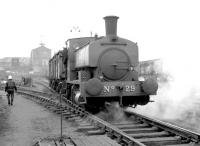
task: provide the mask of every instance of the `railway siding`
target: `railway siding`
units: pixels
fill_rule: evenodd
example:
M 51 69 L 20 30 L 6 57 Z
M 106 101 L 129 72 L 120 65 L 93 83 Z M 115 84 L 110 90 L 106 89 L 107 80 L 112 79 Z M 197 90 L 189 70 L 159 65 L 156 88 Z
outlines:
M 179 144 L 183 145 L 187 144 L 188 145 L 199 145 L 200 135 L 198 134 L 182 128 L 153 119 L 128 111 L 124 111 L 131 116 L 133 121 L 129 122 L 121 123 L 109 123 L 85 111 L 80 107 L 69 101 L 63 98 L 66 104 L 61 106 L 58 101 L 54 101 L 44 97 L 32 94 L 31 97 L 38 102 L 43 105 L 47 108 L 58 114 L 62 114 L 65 119 L 71 120 L 75 123 L 78 123 L 79 126 L 77 131 L 85 132 L 88 136 L 101 135 L 105 134 L 112 139 L 115 139 L 119 144 L 124 145 L 132 146 L 133 145 L 143 146 L 148 145 L 179 145 Z M 30 94 L 23 91 L 23 94 Z

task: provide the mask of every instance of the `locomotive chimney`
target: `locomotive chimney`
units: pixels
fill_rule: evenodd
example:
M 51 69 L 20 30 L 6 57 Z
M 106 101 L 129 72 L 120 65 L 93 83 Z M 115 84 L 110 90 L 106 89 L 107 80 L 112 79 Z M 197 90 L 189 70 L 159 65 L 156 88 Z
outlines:
M 105 18 L 104 16 L 106 31 L 106 36 L 108 36 L 109 37 L 111 41 L 116 41 L 117 39 L 117 21 L 119 17 L 115 16 L 106 16 Z

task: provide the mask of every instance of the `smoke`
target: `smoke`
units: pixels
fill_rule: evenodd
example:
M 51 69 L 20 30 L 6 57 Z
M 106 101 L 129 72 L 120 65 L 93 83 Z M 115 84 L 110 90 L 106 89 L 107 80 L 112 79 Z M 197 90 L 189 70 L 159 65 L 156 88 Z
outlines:
M 151 96 L 151 100 L 156 101 L 144 106 L 138 106 L 134 110 L 142 114 L 149 116 L 155 117 L 155 118 L 167 121 L 171 121 L 174 123 L 178 123 L 185 127 L 195 127 L 196 129 L 200 128 L 199 123 L 198 125 L 198 120 L 200 120 L 200 70 L 198 69 L 198 65 L 197 60 L 191 58 L 187 60 L 180 57 L 179 59 L 171 57 L 170 59 L 163 59 L 163 76 L 167 78 L 166 82 L 159 82 L 159 88 L 158 92 L 156 96 Z
M 114 102 L 110 103 L 110 105 L 106 106 L 106 109 L 97 114 L 98 117 L 108 122 L 114 122 L 118 123 L 128 121 L 128 119 L 124 113 L 122 108 L 120 107 L 118 102 Z

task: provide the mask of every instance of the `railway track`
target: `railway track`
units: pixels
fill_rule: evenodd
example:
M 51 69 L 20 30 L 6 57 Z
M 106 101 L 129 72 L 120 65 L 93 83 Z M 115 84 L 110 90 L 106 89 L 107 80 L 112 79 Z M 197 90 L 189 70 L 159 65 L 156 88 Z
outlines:
M 40 96 L 38 92 L 36 95 L 35 91 L 21 90 L 17 93 L 23 94 L 27 97 L 33 100 L 47 108 L 52 111 L 58 114 L 62 114 L 64 119 L 72 120 L 78 124 L 78 131 L 82 131 L 89 135 L 99 135 L 106 134 L 111 138 L 117 141 L 120 145 L 135 146 L 152 146 L 169 145 L 173 146 L 200 145 L 200 134 L 160 121 L 132 112 L 133 111 L 124 110 L 125 114 L 129 116 L 129 121 L 123 122 L 107 122 L 89 113 L 82 108 L 68 100 L 64 98 L 62 98 L 65 102 L 65 104 L 60 104 L 58 100 L 52 100 L 51 98 L 45 97 L 42 93 Z
M 44 87 L 50 91 L 50 92 L 55 93 L 55 91 L 51 88 L 49 86 L 47 82 L 41 81 L 37 81 L 37 80 L 33 83 L 38 84 Z
M 50 92 L 52 93 L 49 93 L 37 90 L 29 88 L 30 87 L 24 87 L 18 86 L 17 89 L 18 89 L 18 93 L 24 92 L 22 91 L 24 91 L 35 94 L 40 95 L 48 96 L 49 97 L 54 95 L 54 93 Z M 19 91 L 20 91 L 21 92 L 19 92 Z

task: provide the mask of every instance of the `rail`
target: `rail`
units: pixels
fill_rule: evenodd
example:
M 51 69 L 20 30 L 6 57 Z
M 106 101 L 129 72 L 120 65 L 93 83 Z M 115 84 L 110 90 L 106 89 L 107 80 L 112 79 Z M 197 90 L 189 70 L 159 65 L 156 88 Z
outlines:
M 175 145 L 179 144 L 190 145 L 200 145 L 200 134 L 181 128 L 173 125 L 141 115 L 134 112 L 125 110 L 124 112 L 130 116 L 134 116 L 134 120 L 132 121 L 132 125 L 127 125 L 122 126 L 107 122 L 93 115 L 86 111 L 81 107 L 73 103 L 65 98 L 62 98 L 66 104 L 61 106 L 59 101 L 54 101 L 46 97 L 35 94 L 25 90 L 23 91 L 18 91 L 19 93 L 24 94 L 30 96 L 35 99 L 39 100 L 41 104 L 59 114 L 60 114 L 60 111 L 65 112 L 62 114 L 66 117 L 71 118 L 79 116 L 88 122 L 104 134 L 106 134 L 110 137 L 114 138 L 119 143 L 123 145 L 132 146 L 137 146 L 154 145 L 158 146 L 159 145 Z M 69 115 L 68 111 L 75 115 Z M 133 127 L 129 128 L 126 127 Z

